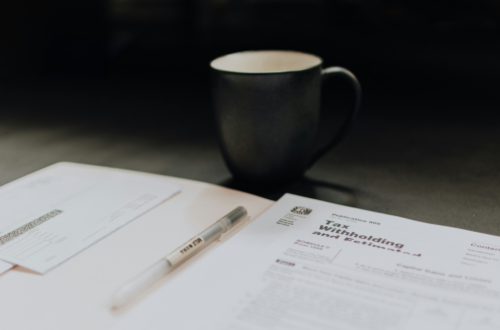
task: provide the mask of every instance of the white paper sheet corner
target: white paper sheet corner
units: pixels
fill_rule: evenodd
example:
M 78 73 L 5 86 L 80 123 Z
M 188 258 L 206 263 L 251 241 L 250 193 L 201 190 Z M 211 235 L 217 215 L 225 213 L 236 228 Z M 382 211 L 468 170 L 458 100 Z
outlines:
M 14 265 L 10 263 L 0 260 L 0 275 L 2 274 L 13 267 Z

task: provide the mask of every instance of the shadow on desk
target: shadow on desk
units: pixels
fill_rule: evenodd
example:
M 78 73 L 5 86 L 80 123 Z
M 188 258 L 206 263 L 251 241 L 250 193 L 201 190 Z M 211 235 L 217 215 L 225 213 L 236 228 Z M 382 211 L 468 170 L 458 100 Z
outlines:
M 219 185 L 229 188 L 239 190 L 265 198 L 273 200 L 277 200 L 286 193 L 289 193 L 301 196 L 325 201 L 343 205 L 355 207 L 357 203 L 356 193 L 353 189 L 333 183 L 306 177 L 303 178 L 288 186 L 278 189 L 274 188 L 268 190 L 264 187 L 263 189 L 252 189 L 239 184 L 237 181 L 232 178 L 222 181 Z

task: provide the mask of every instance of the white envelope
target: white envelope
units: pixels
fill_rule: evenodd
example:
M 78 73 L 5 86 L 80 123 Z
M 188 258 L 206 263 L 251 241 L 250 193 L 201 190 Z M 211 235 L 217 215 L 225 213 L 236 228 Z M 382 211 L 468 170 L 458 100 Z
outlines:
M 174 195 L 181 190 L 179 186 L 162 181 L 156 180 L 134 173 L 115 173 L 104 172 L 90 176 L 87 169 L 68 167 L 63 164 L 58 164 L 29 175 L 0 188 L 0 260 L 19 265 L 40 273 L 45 273 L 128 223 Z M 7 263 L 4 267 L 0 263 L 0 270 L 11 265 Z

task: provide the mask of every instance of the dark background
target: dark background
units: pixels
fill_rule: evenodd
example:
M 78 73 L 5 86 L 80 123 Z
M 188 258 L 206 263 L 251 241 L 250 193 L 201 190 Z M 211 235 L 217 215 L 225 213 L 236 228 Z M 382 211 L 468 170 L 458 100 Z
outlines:
M 222 54 L 249 49 L 293 49 L 319 54 L 329 63 L 348 66 L 367 84 L 420 85 L 416 82 L 448 85 L 454 82 L 463 87 L 485 80 L 496 80 L 500 70 L 498 33 L 500 26 L 500 0 L 453 1 L 439 0 L 432 1 L 298 0 L 101 0 L 75 1 L 52 0 L 26 0 L 22 1 L 3 1 L 0 9 L 1 37 L 0 53 L 2 57 L 0 73 L 3 77 L 15 77 L 102 78 L 159 80 L 164 82 L 167 74 L 192 74 L 201 79 L 206 77 L 208 61 Z
M 5 183 L 59 161 L 70 161 L 140 170 L 221 184 L 232 185 L 218 150 L 210 103 L 209 62 L 215 57 L 237 51 L 257 49 L 290 49 L 319 54 L 327 65 L 346 66 L 357 75 L 364 89 L 364 102 L 361 116 L 348 138 L 307 173 L 309 180 L 284 189 L 303 195 L 419 220 L 500 234 L 496 220 L 500 198 L 500 136 L 498 120 L 500 76 L 500 0 L 369 1 L 365 0 L 181 0 L 15 0 L 0 3 L 0 184 Z M 352 92 L 340 82 L 331 82 L 325 89 L 321 140 L 325 141 L 334 131 L 351 105 Z M 276 199 L 284 191 L 261 195 Z

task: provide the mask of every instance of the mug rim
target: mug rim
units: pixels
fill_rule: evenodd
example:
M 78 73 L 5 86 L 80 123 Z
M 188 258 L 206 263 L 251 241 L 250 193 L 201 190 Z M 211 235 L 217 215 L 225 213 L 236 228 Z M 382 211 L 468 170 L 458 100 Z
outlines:
M 232 73 L 237 74 L 251 75 L 274 74 L 285 73 L 306 71 L 317 67 L 321 67 L 323 63 L 323 59 L 317 55 L 305 52 L 292 50 L 268 49 L 264 50 L 253 50 L 241 51 L 223 55 L 218 57 L 214 59 L 210 62 L 210 67 L 214 70 L 222 72 Z M 312 56 L 318 59 L 320 63 L 303 68 L 297 69 L 284 70 L 274 71 L 258 71 L 254 72 L 244 71 L 229 70 L 217 68 L 212 65 L 217 60 L 230 56 L 238 54 L 251 53 L 257 53 L 259 52 L 286 52 L 302 54 Z

